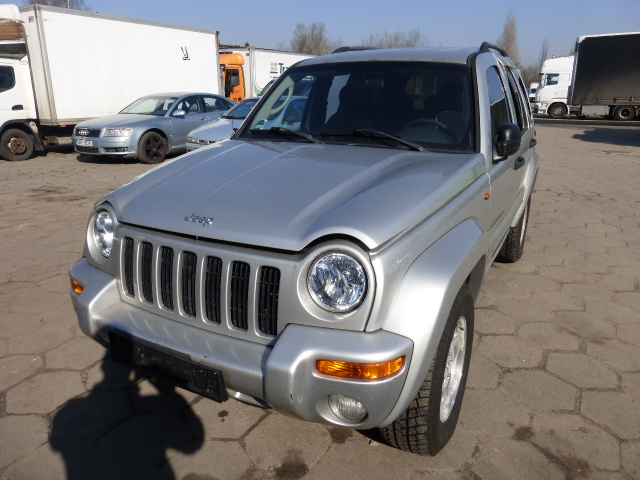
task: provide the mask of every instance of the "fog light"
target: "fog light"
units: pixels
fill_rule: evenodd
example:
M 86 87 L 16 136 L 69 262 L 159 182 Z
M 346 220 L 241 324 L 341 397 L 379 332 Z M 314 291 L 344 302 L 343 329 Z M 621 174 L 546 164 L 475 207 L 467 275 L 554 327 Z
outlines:
M 83 286 L 78 282 L 74 280 L 71 280 L 71 286 L 74 293 L 79 296 L 83 293 L 84 289 L 84 286 Z
M 350 397 L 337 394 L 333 394 L 328 397 L 329 405 L 334 414 L 347 422 L 356 423 L 360 422 L 365 419 L 368 413 L 366 407 L 360 402 Z

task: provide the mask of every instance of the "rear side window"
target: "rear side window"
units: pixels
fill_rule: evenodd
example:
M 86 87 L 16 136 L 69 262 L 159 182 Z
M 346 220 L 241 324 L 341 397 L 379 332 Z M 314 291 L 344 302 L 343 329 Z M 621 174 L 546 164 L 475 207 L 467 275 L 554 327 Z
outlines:
M 12 89 L 15 85 L 15 76 L 14 72 L 13 67 L 7 66 L 0 66 L 0 93 Z
M 492 138 L 496 138 L 499 127 L 505 123 L 512 123 L 509 113 L 509 105 L 504 87 L 498 71 L 496 67 L 492 67 L 487 70 L 487 82 L 489 93 Z

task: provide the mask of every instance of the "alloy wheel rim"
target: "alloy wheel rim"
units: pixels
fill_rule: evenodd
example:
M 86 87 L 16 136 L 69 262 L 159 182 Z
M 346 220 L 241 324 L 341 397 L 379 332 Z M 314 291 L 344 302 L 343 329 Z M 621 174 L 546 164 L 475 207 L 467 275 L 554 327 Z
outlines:
M 443 381 L 439 416 L 442 423 L 446 422 L 451 414 L 458 394 L 462 379 L 466 353 L 467 325 L 466 318 L 461 315 L 457 322 L 449 348 L 447 355 Z

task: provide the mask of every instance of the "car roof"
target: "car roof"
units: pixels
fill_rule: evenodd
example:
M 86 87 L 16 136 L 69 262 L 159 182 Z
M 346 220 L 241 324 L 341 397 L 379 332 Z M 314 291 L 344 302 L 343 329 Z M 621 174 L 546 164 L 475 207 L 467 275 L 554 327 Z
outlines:
M 471 54 L 478 53 L 478 48 L 401 48 L 397 49 L 362 49 L 340 52 L 304 60 L 297 65 L 302 66 L 330 63 L 357 62 L 362 61 L 425 61 L 466 64 Z
M 161 92 L 145 95 L 141 98 L 145 97 L 162 96 L 167 96 L 178 97 L 190 95 L 210 95 L 217 96 L 221 97 L 223 95 L 206 92 Z

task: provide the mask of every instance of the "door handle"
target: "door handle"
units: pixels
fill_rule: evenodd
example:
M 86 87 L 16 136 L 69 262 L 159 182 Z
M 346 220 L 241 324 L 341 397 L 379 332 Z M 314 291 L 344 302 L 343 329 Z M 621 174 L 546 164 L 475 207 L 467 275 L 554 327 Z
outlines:
M 516 159 L 515 164 L 515 170 L 517 170 L 525 165 L 525 158 L 522 156 L 520 156 Z

